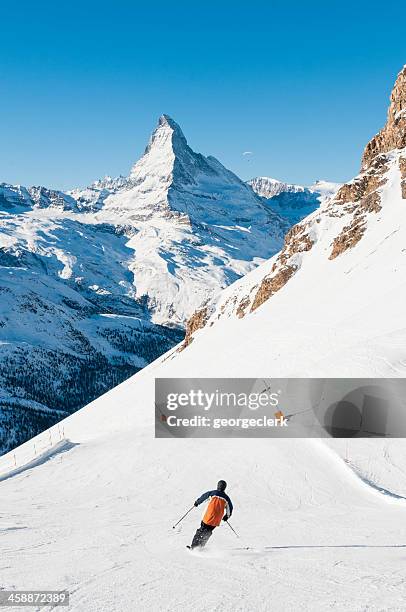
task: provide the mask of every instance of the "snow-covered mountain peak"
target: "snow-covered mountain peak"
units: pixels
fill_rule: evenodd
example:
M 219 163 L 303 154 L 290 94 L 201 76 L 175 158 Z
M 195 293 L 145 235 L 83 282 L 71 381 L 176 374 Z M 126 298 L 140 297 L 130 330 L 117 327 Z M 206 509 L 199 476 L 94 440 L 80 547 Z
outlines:
M 166 183 L 171 182 L 178 177 L 189 182 L 191 181 L 190 168 L 196 165 L 196 155 L 189 146 L 180 126 L 167 114 L 162 114 L 159 119 L 157 126 L 153 132 L 145 149 L 143 156 L 132 166 L 129 176 L 129 181 L 133 184 L 138 185 L 147 180 L 148 189 L 151 177 L 159 177 L 160 180 Z
M 168 129 L 172 131 L 176 137 L 179 137 L 185 141 L 187 141 L 178 123 L 171 117 L 167 114 L 162 114 L 159 118 L 158 122 L 158 126 L 154 132 L 155 133 L 161 130 L 168 130 Z
M 146 182 L 146 190 L 149 191 L 156 183 L 156 179 L 161 182 L 168 183 L 172 177 L 173 167 L 175 156 L 173 143 L 174 139 L 179 140 L 186 145 L 186 141 L 180 129 L 176 132 L 163 114 L 159 120 L 158 125 L 152 134 L 143 155 L 132 167 L 129 176 L 129 180 L 135 185 L 139 185 Z M 179 139 L 179 131 L 182 136 Z
M 154 141 L 161 134 L 170 132 L 172 135 L 172 140 L 176 142 L 181 142 L 186 146 L 187 142 L 182 130 L 178 123 L 167 114 L 162 114 L 159 118 L 158 125 L 150 139 Z
M 227 172 L 218 160 L 194 152 L 190 147 L 179 125 L 168 115 L 164 114 L 159 118 L 158 124 L 151 136 L 142 158 L 136 162 L 130 171 L 129 180 L 132 184 L 137 186 L 145 183 L 146 190 L 154 189 L 161 186 L 178 188 L 182 191 L 186 185 L 197 185 L 201 174 L 212 176 L 222 170 Z
M 162 114 L 158 120 L 158 124 L 151 136 L 144 153 L 145 156 L 154 149 L 161 149 L 164 153 L 179 148 L 186 147 L 187 143 L 186 139 L 179 125 L 168 115 Z
M 136 260 L 132 268 L 137 283 L 137 298 L 148 294 L 154 321 L 182 323 L 197 307 L 218 289 L 228 285 L 230 281 L 252 269 L 268 253 L 273 254 L 282 243 L 283 236 L 289 226 L 288 222 L 266 206 L 265 201 L 214 157 L 207 157 L 192 150 L 177 123 L 167 115 L 162 114 L 142 158 L 133 166 L 126 185 L 106 198 L 98 215 L 101 220 L 121 225 L 131 237 L 128 246 L 136 251 Z M 186 268 L 191 271 L 185 275 Z M 184 292 L 187 287 L 187 298 Z
M 248 183 L 256 193 L 268 199 L 285 192 L 295 193 L 304 191 L 304 186 L 289 184 L 271 177 L 262 176 L 251 179 Z

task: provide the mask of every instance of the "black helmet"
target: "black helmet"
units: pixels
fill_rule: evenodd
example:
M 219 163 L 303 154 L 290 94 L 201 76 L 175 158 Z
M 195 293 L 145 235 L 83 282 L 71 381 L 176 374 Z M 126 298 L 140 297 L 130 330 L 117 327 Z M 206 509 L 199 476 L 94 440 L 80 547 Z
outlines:
M 227 484 L 224 480 L 220 480 L 217 485 L 217 490 L 221 491 L 225 491 Z

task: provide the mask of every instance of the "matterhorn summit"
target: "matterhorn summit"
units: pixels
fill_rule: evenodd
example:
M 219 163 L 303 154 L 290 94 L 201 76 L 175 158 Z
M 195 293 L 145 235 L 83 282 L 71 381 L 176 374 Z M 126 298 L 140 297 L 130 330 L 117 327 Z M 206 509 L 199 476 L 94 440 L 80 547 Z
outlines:
M 184 227 L 189 226 L 195 235 L 205 232 L 209 242 L 213 242 L 213 232 L 222 234 L 227 242 L 235 237 L 244 235 L 244 250 L 251 252 L 247 259 L 264 256 L 263 249 L 274 251 L 280 246 L 288 222 L 266 206 L 264 200 L 256 195 L 253 190 L 212 156 L 207 157 L 192 150 L 178 124 L 167 115 L 162 114 L 142 157 L 134 164 L 124 185 L 113 193 L 106 194 L 104 205 L 99 217 L 138 231 L 140 223 L 162 220 L 181 223 Z M 81 200 L 83 194 L 76 192 L 73 196 Z M 259 238 L 261 246 L 251 250 Z M 246 254 L 241 258 L 247 260 Z
M 134 164 L 130 172 L 130 178 L 137 182 L 143 177 L 143 169 L 150 168 L 156 161 L 155 171 L 157 174 L 161 171 L 162 178 L 166 176 L 169 171 L 168 179 L 172 177 L 173 169 L 176 155 L 182 155 L 185 150 L 189 149 L 186 139 L 180 127 L 172 118 L 164 114 L 159 117 L 158 124 L 151 136 L 149 142 L 141 159 Z
M 275 212 L 246 184 L 213 157 L 207 157 L 192 150 L 177 123 L 167 115 L 162 115 L 141 158 L 133 166 L 126 181 L 116 189 L 107 190 L 103 187 L 103 203 L 94 214 L 95 222 L 111 224 L 128 237 L 127 247 L 134 252 L 128 267 L 134 277 L 134 296 L 145 301 L 155 323 L 181 327 L 187 318 L 203 302 L 257 265 L 280 248 L 290 222 Z M 72 196 L 81 202 L 91 195 L 86 204 L 94 209 L 101 196 L 99 191 L 94 185 L 91 191 L 71 192 Z

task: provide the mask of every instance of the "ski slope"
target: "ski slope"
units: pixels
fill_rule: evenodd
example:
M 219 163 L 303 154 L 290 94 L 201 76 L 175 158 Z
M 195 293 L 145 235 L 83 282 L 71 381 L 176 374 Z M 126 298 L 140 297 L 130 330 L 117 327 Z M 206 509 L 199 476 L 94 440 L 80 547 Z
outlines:
M 155 363 L 63 422 L 68 444 L 57 447 L 7 479 L 7 455 L 0 462 L 2 498 L 1 520 L 2 544 L 2 587 L 10 589 L 36 588 L 67 589 L 72 593 L 70 610 L 83 611 L 240 610 L 402 610 L 405 595 L 404 564 L 406 541 L 406 463 L 399 440 L 373 441 L 376 464 L 371 474 L 380 486 L 392 487 L 397 497 L 379 492 L 355 474 L 351 466 L 352 455 L 359 474 L 371 478 L 368 459 L 372 455 L 369 440 L 323 442 L 318 440 L 155 440 L 153 436 L 153 377 L 169 374 L 174 362 Z M 194 509 L 175 531 L 171 527 L 202 491 L 213 487 L 220 477 L 229 481 L 228 491 L 236 508 L 231 523 L 241 536 L 238 540 L 225 524 L 216 530 L 204 553 L 190 552 L 185 549 L 199 523 L 203 509 Z M 19 462 L 27 461 L 34 445 L 32 440 L 16 451 Z M 35 441 L 40 447 L 41 435 Z

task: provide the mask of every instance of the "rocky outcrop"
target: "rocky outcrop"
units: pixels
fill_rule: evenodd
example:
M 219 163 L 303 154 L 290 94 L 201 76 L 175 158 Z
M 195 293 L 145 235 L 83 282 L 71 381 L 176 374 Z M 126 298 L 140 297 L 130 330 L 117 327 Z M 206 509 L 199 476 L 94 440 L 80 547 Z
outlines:
M 350 223 L 346 225 L 338 236 L 334 240 L 332 246 L 332 251 L 329 257 L 330 260 L 334 259 L 341 254 L 350 248 L 354 247 L 361 239 L 367 227 L 367 213 L 378 212 L 381 210 L 380 196 L 376 191 L 364 197 L 356 208 Z
M 401 174 L 401 184 L 402 198 L 406 200 L 406 157 L 401 157 L 399 161 L 399 165 Z
M 359 219 L 357 223 L 354 218 L 354 222 L 344 227 L 341 233 L 337 236 L 333 242 L 333 246 L 332 251 L 329 257 L 330 260 L 334 259 L 341 254 L 350 248 L 354 247 L 361 239 L 364 233 L 365 229 L 365 224 L 361 221 Z
M 367 227 L 367 223 L 368 213 L 377 213 L 382 209 L 379 189 L 386 183 L 384 176 L 388 168 L 386 155 L 379 155 L 373 161 L 368 171 L 362 173 L 351 182 L 342 186 L 337 195 L 333 205 L 351 204 L 345 211 L 352 213 L 352 220 L 342 230 L 332 243 L 332 249 L 329 259 L 332 260 L 350 248 L 354 247 L 361 239 Z M 336 209 L 334 212 L 330 211 L 330 216 L 337 216 Z
M 387 163 L 387 157 L 384 155 L 380 155 L 372 162 L 370 168 L 366 171 L 362 173 L 352 181 L 342 186 L 337 193 L 334 203 L 343 204 L 350 202 L 358 202 L 365 198 L 374 192 L 384 184 L 385 180 L 383 177 L 388 168 Z
M 352 219 L 342 230 L 332 243 L 332 249 L 329 259 L 334 259 L 357 244 L 365 233 L 369 213 L 377 213 L 382 209 L 380 191 L 384 184 L 389 160 L 387 153 L 392 150 L 406 147 L 406 65 L 398 76 L 391 94 L 387 120 L 386 125 L 366 146 L 363 154 L 361 172 L 354 180 L 342 186 L 336 196 L 334 203 L 339 205 L 350 204 L 344 211 L 353 213 Z M 400 162 L 402 196 L 406 199 L 406 164 L 403 157 Z M 331 208 L 331 216 L 337 216 L 337 212 Z
M 240 302 L 237 307 L 236 310 L 236 314 L 238 318 L 242 318 L 245 316 L 247 308 L 248 308 L 250 303 L 250 299 L 249 296 L 245 296 Z
M 181 351 L 185 349 L 193 340 L 193 334 L 199 329 L 203 328 L 206 324 L 208 320 L 208 310 L 206 306 L 193 314 L 191 318 L 187 321 L 186 328 L 186 332 L 184 340 L 178 350 Z
M 365 148 L 362 160 L 362 170 L 366 169 L 370 166 L 371 162 L 377 155 L 388 152 L 394 149 L 400 149 L 406 147 L 406 64 L 398 76 L 391 94 L 386 126 L 375 136 L 371 140 Z
M 284 246 L 278 257 L 272 267 L 271 274 L 265 277 L 258 286 L 254 286 L 250 292 L 238 301 L 236 296 L 231 297 L 232 309 L 238 318 L 243 318 L 247 313 L 255 310 L 284 286 L 299 268 L 298 262 L 290 260 L 300 253 L 310 250 L 314 244 L 307 232 L 308 228 L 308 224 L 297 224 L 286 234 Z M 203 328 L 208 322 L 210 318 L 209 308 L 207 306 L 195 312 L 193 316 L 187 322 L 185 339 L 178 350 L 182 352 L 193 340 L 193 334 L 199 329 Z M 223 315 L 230 301 L 229 299 L 220 308 L 220 313 L 217 318 Z M 254 292 L 254 298 L 251 297 Z M 252 300 L 251 308 L 249 308 Z
M 291 228 L 286 236 L 284 246 L 272 268 L 271 274 L 263 279 L 256 294 L 251 307 L 251 312 L 257 308 L 283 287 L 295 273 L 299 267 L 297 263 L 290 261 L 294 256 L 310 250 L 314 243 L 307 232 L 308 224 L 298 224 Z
M 309 223 L 304 223 L 302 224 L 298 224 L 292 227 L 286 235 L 283 249 L 278 257 L 277 261 L 274 265 L 275 269 L 280 261 L 284 266 L 289 258 L 298 253 L 310 250 L 314 243 L 307 232 L 309 228 Z
M 251 312 L 255 310 L 271 297 L 284 286 L 297 270 L 297 266 L 291 265 L 287 265 L 279 269 L 274 276 L 264 278 L 261 283 L 259 288 L 256 294 L 251 308 Z

